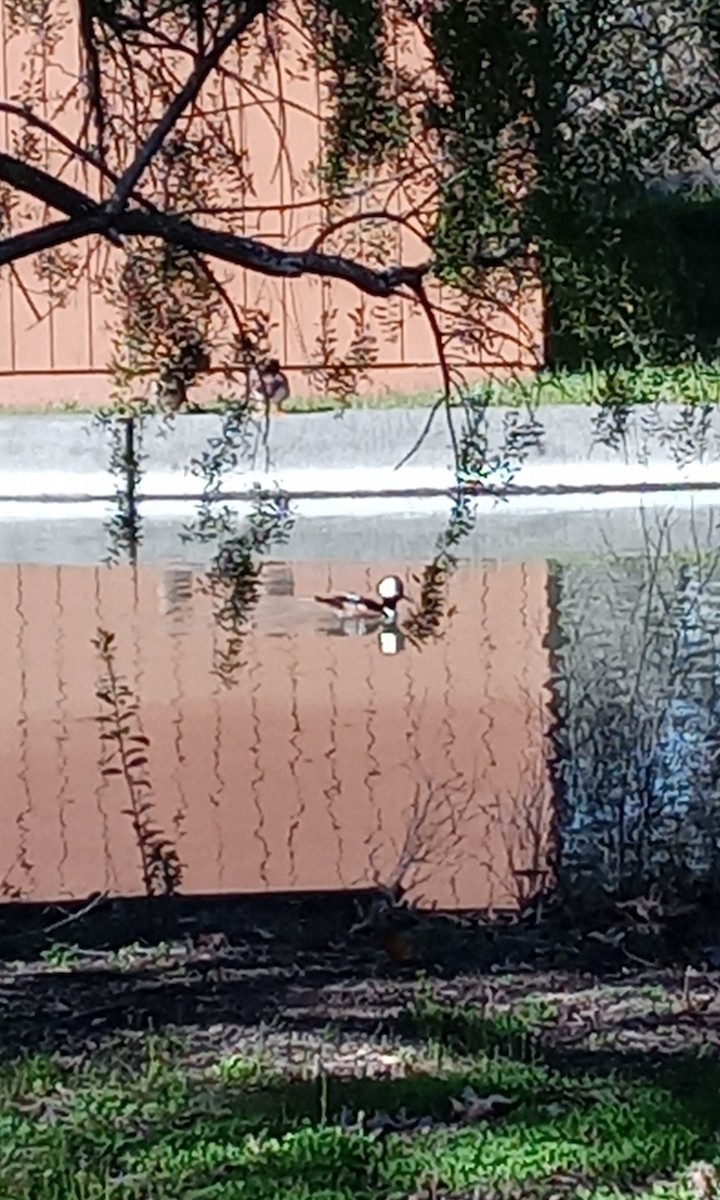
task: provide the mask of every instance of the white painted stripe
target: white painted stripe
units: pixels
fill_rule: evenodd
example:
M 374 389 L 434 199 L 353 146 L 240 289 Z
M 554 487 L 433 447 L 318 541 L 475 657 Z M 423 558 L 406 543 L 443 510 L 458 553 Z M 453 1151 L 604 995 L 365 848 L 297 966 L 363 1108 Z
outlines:
M 446 490 L 454 484 L 453 472 L 447 467 L 408 467 L 398 471 L 385 467 L 360 467 L 349 469 L 310 468 L 271 472 L 235 472 L 225 478 L 224 491 L 250 493 L 255 485 L 270 490 L 278 487 L 291 494 L 321 492 L 342 496 L 357 492 L 409 492 L 425 489 Z M 720 487 L 720 464 L 694 462 L 681 469 L 668 460 L 647 464 L 616 462 L 590 462 L 526 464 L 512 476 L 512 485 L 524 488 L 566 488 L 699 485 Z M 0 497 L 35 498 L 43 496 L 100 498 L 112 495 L 118 483 L 108 472 L 89 472 L 8 470 L 0 475 Z M 150 471 L 142 477 L 138 491 L 144 496 L 196 496 L 202 492 L 202 481 L 188 472 Z M 499 485 L 502 481 L 496 478 L 489 482 Z
M 531 494 L 501 499 L 482 497 L 476 502 L 480 517 L 504 511 L 533 514 L 553 513 L 606 512 L 610 510 L 665 508 L 671 506 L 676 510 L 720 505 L 720 488 L 711 490 L 641 494 L 629 492 L 593 494 L 569 493 L 557 496 Z M 293 513 L 304 518 L 351 517 L 363 519 L 387 515 L 399 515 L 411 518 L 448 513 L 448 499 L 443 496 L 421 497 L 378 497 L 363 498 L 334 497 L 319 499 L 304 499 L 292 503 Z M 113 507 L 102 501 L 83 501 L 71 504 L 33 500 L 7 501 L 0 500 L 0 521 L 33 521 L 48 522 L 78 520 L 103 521 L 113 513 Z M 197 510 L 196 500 L 145 500 L 140 511 L 144 520 L 189 520 Z M 251 506 L 247 501 L 230 501 L 228 507 L 242 517 L 250 514 Z

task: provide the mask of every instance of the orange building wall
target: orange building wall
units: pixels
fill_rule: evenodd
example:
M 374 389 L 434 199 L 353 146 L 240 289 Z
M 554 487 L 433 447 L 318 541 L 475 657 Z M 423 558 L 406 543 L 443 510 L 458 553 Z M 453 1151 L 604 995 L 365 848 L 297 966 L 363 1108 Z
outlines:
M 450 585 L 457 610 L 446 641 L 384 658 L 374 638 L 330 637 L 323 626 L 333 620 L 304 598 L 328 587 L 372 586 L 354 566 L 292 565 L 295 596 L 263 596 L 244 646 L 238 684 L 227 690 L 209 670 L 221 636 L 204 595 L 174 603 L 170 573 L 152 569 L 0 566 L 0 822 L 0 891 L 36 900 L 83 897 L 96 890 L 131 896 L 143 889 L 122 781 L 101 776 L 98 714 L 104 711 L 95 694 L 103 669 L 91 639 L 99 626 L 117 633 L 117 665 L 139 698 L 142 727 L 148 738 L 154 821 L 176 847 L 183 863 L 183 893 L 354 888 L 393 881 L 404 862 L 403 881 L 423 904 L 463 908 L 514 907 L 538 880 L 526 872 L 544 868 L 551 838 L 550 786 L 545 765 L 547 716 L 546 575 L 544 564 L 462 567 Z
M 319 153 L 326 102 L 315 69 L 298 70 L 300 46 L 289 42 L 278 74 L 255 75 L 257 49 L 228 56 L 238 78 L 205 87 L 202 102 L 225 113 L 225 128 L 238 153 L 248 155 L 254 191 L 227 197 L 240 211 L 226 220 L 235 233 L 258 236 L 271 243 L 298 248 L 309 246 L 326 219 L 307 172 Z M 61 305 L 38 279 L 36 260 L 24 259 L 0 275 L 0 408 L 72 403 L 90 405 L 108 402 L 111 310 L 92 278 L 107 277 L 117 263 L 117 253 L 105 242 L 87 241 L 73 253 L 88 257 L 86 274 L 70 299 Z M 351 315 L 362 302 L 367 327 L 377 340 L 378 354 L 366 388 L 372 393 L 428 391 L 438 388 L 437 354 L 424 316 L 406 302 L 363 300 L 351 286 L 312 279 L 276 281 L 221 266 L 219 270 L 236 302 L 268 311 L 273 322 L 273 350 L 288 369 L 295 394 L 317 391 L 307 374 L 325 316 L 336 309 L 340 358 L 352 331 Z M 13 28 L 11 0 L 0 0 L 0 98 L 13 101 L 32 90 L 32 108 L 71 138 L 77 135 L 82 115 L 69 90 L 80 72 L 75 13 L 60 0 L 51 0 L 53 14 L 66 14 L 58 43 L 39 56 L 37 36 Z M 540 341 L 541 303 L 538 288 L 517 292 L 506 306 L 488 306 L 481 324 L 486 334 L 481 358 L 464 363 L 470 374 L 537 367 Z M 98 180 L 91 169 L 74 163 L 65 149 L 40 134 L 39 157 L 55 174 L 97 194 Z M 365 201 L 366 206 L 387 205 L 398 212 L 413 202 L 400 186 L 380 181 Z M 26 126 L 20 116 L 0 111 L 0 147 L 13 149 Z M 421 262 L 427 249 L 402 230 L 393 253 L 407 262 Z M 207 397 L 225 382 L 220 375 L 203 389 Z

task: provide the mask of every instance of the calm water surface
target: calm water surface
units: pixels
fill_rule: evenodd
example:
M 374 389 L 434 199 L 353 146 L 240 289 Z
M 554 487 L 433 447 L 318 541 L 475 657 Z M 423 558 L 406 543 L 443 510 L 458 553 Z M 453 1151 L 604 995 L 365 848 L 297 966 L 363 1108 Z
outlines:
M 568 547 L 568 523 L 543 530 L 533 527 L 530 548 L 499 527 L 494 548 L 482 530 L 450 585 L 449 602 L 456 610 L 443 641 L 418 649 L 407 643 L 383 655 L 375 633 L 351 636 L 310 597 L 334 589 L 371 591 L 382 573 L 397 572 L 412 590 L 421 563 L 393 533 L 392 555 L 364 562 L 353 549 L 359 538 L 319 533 L 315 558 L 306 528 L 265 571 L 262 596 L 236 655 L 231 687 L 216 673 L 229 648 L 197 564 L 142 559 L 136 569 L 77 560 L 58 525 L 52 549 L 0 564 L 0 759 L 3 825 L 0 872 L 3 894 L 38 900 L 81 898 L 96 890 L 129 896 L 143 892 L 142 866 L 128 778 L 102 770 L 107 764 L 107 666 L 93 640 L 101 628 L 115 635 L 112 671 L 136 710 L 126 727 L 136 743 L 152 827 L 177 852 L 185 894 L 354 888 L 400 881 L 424 904 L 456 908 L 514 908 L 547 879 L 558 850 L 579 871 L 599 873 L 615 884 L 626 872 L 651 871 L 675 861 L 708 870 L 716 853 L 716 683 L 720 675 L 720 613 L 714 511 L 676 522 L 657 509 L 604 536 L 601 519 L 574 521 L 576 545 Z

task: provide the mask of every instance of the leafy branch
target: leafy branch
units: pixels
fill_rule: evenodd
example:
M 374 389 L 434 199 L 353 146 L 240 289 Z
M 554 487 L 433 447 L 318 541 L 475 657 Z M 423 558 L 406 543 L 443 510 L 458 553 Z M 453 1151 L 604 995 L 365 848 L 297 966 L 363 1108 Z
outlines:
M 122 811 L 130 818 L 140 855 L 144 890 L 147 896 L 172 895 L 178 890 L 182 877 L 182 867 L 176 850 L 153 821 L 152 785 L 148 775 L 150 738 L 142 731 L 139 719 L 139 703 L 127 682 L 117 670 L 115 634 L 99 628 L 92 642 L 104 667 L 104 674 L 96 690 L 96 696 L 104 710 L 95 718 L 99 725 L 102 750 L 100 768 L 103 778 L 120 778 L 125 788 L 130 806 Z

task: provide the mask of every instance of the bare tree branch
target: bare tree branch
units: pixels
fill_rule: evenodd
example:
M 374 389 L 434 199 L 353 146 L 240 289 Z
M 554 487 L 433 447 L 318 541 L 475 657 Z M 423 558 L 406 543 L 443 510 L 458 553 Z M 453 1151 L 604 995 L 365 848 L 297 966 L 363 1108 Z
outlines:
M 436 347 L 443 383 L 443 390 L 431 409 L 427 419 L 419 436 L 410 449 L 396 466 L 397 471 L 413 457 L 429 433 L 437 413 L 442 406 L 445 410 L 447 424 L 454 455 L 454 461 L 458 462 L 458 451 L 457 438 L 452 420 L 451 404 L 452 394 L 452 383 L 449 365 L 446 358 L 444 340 L 439 322 L 421 280 L 413 289 L 417 299 L 429 323 Z
M 379 209 L 349 214 L 333 222 L 320 231 L 311 244 L 311 250 L 318 250 L 322 244 L 337 232 L 346 227 L 371 221 L 375 221 L 399 224 L 419 239 L 427 244 L 429 240 L 428 235 L 421 230 L 414 228 L 404 214 L 393 213 L 387 209 Z
M 79 30 L 86 61 L 88 94 L 89 105 L 95 119 L 98 153 L 100 158 L 104 159 L 105 129 L 105 111 L 102 93 L 102 76 L 97 45 L 95 41 L 92 10 L 89 0 L 79 0 Z
M 98 170 L 100 174 L 114 185 L 118 182 L 119 176 L 108 167 L 105 161 L 77 144 L 48 122 L 23 106 L 0 100 L 0 111 L 21 118 L 44 132 L 66 148 L 72 157 L 76 157 Z M 238 333 L 242 333 L 244 328 L 236 304 L 209 264 L 199 257 L 198 264 L 202 271 L 215 288 L 225 304 Z M 157 206 L 141 195 L 133 192 L 130 198 L 149 211 L 158 211 Z M 113 244 L 120 244 L 109 230 L 106 235 Z M 237 215 L 244 210 L 240 206 L 232 215 Z M 27 251 L 28 255 L 35 252 L 32 248 Z M 41 320 L 38 313 L 36 319 Z
M 78 189 L 58 179 L 43 169 L 25 162 L 10 154 L 0 152 L 0 178 L 18 190 L 32 196 L 39 201 L 69 216 L 76 216 L 97 211 L 98 206 L 90 197 Z
M 224 53 L 260 15 L 266 13 L 271 0 L 249 0 L 243 13 L 235 19 L 204 56 L 200 59 L 181 90 L 177 93 L 150 135 L 139 149 L 134 160 L 123 173 L 109 203 L 110 214 L 114 216 L 123 210 L 142 175 L 187 107 L 195 100 L 207 78 L 217 66 Z
M 344 280 L 367 294 L 377 297 L 388 297 L 404 287 L 415 290 L 430 268 L 429 263 L 412 266 L 399 265 L 375 269 L 343 256 L 276 248 L 260 241 L 201 227 L 190 221 L 159 213 L 149 213 L 132 210 L 115 219 L 114 225 L 120 233 L 157 237 L 167 242 L 270 276 L 281 278 L 295 278 L 306 275 Z
M 103 210 L 98 208 L 95 212 L 61 221 L 51 223 L 34 230 L 14 235 L 8 238 L 0 240 L 0 267 L 23 258 L 62 245 L 77 241 L 91 234 L 107 232 L 109 218 Z
M 373 297 L 387 297 L 405 287 L 415 291 L 429 269 L 429 263 L 412 266 L 399 265 L 377 270 L 342 256 L 277 248 L 256 240 L 202 227 L 191 221 L 156 211 L 133 209 L 114 215 L 109 205 L 97 205 L 83 192 L 54 178 L 47 172 L 7 154 L 0 153 L 0 179 L 74 219 L 54 226 L 47 242 L 42 228 L 19 234 L 0 242 L 0 265 L 25 257 L 48 245 L 58 245 L 98 232 L 108 233 L 110 227 L 119 234 L 157 238 L 183 248 L 277 278 L 294 278 L 307 275 L 344 280 Z

